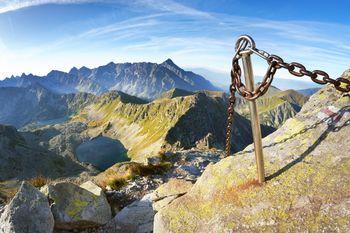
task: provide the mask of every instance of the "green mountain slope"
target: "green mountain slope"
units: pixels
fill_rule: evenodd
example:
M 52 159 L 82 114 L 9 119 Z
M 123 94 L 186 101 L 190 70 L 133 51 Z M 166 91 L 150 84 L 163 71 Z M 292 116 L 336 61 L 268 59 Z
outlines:
M 273 89 L 257 100 L 259 115 L 261 124 L 270 126 L 276 128 L 282 125 L 285 121 L 291 117 L 295 116 L 300 110 L 303 105 L 309 98 L 293 90 L 280 91 L 274 87 Z M 245 117 L 249 119 L 250 118 L 249 107 L 247 101 L 242 98 L 237 98 L 236 111 Z
M 227 98 L 222 92 L 199 92 L 183 96 L 174 97 L 174 92 L 183 92 L 176 90 L 172 90 L 168 93 L 165 93 L 163 98 L 157 99 L 149 103 L 122 102 L 115 94 L 108 93 L 102 96 L 98 102 L 83 109 L 80 113 L 73 117 L 72 121 L 82 122 L 88 125 L 88 131 L 96 134 L 100 133 L 109 137 L 117 139 L 123 144 L 128 151 L 128 156 L 135 160 L 143 160 L 147 157 L 156 155 L 160 150 L 177 150 L 183 148 L 189 148 L 199 146 L 203 144 L 203 140 L 209 140 L 210 147 L 214 147 L 222 149 L 225 137 Z M 251 142 L 250 122 L 237 114 L 235 127 L 234 128 L 235 140 L 233 143 L 233 149 L 237 151 Z M 266 134 L 273 130 L 269 127 L 263 127 L 263 133 Z

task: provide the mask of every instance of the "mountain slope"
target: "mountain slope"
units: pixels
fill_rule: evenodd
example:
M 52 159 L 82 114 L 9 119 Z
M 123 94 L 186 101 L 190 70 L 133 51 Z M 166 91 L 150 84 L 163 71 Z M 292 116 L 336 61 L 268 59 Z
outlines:
M 154 232 L 258 232 L 348 232 L 350 221 L 349 207 L 350 171 L 350 145 L 347 141 L 350 134 L 350 97 L 337 92 L 331 85 L 325 87 L 311 97 L 295 117 L 286 121 L 284 125 L 274 133 L 263 139 L 265 165 L 267 178 L 267 182 L 261 186 L 256 183 L 256 171 L 253 146 L 249 146 L 243 151 L 232 157 L 224 159 L 216 164 L 208 167 L 193 187 L 187 194 L 180 197 L 158 212 L 155 218 Z M 350 72 L 345 76 L 350 79 Z
M 25 87 L 37 83 L 50 90 L 62 94 L 81 92 L 93 93 L 99 95 L 112 90 L 118 90 L 139 97 L 146 99 L 154 99 L 164 92 L 173 88 L 180 88 L 188 91 L 207 90 L 219 90 L 211 84 L 211 83 L 201 76 L 189 71 L 185 71 L 173 63 L 173 61 L 169 59 L 160 64 L 143 62 L 139 63 L 120 63 L 116 64 L 112 62 L 106 65 L 91 69 L 84 67 L 78 69 L 73 67 L 69 73 L 58 71 L 52 71 L 44 77 L 35 76 L 31 74 L 8 78 L 0 82 L 0 87 Z
M 25 125 L 33 122 L 51 120 L 67 117 L 68 115 L 73 113 L 82 108 L 95 99 L 94 95 L 83 93 L 62 95 L 54 93 L 39 84 L 36 83 L 27 87 L 0 87 L 0 123 L 13 125 L 17 127 L 21 127 Z
M 309 98 L 293 90 L 280 91 L 279 89 L 273 87 L 273 89 L 257 100 L 259 115 L 261 124 L 277 128 L 283 124 L 287 119 L 296 115 L 296 113 L 300 111 L 301 107 L 305 104 L 308 99 Z M 246 100 L 241 97 L 237 98 L 236 111 L 245 117 L 250 118 L 249 106 Z
M 163 98 L 157 99 L 149 103 L 122 102 L 118 97 L 111 93 L 104 94 L 97 103 L 87 106 L 71 120 L 81 122 L 88 125 L 88 131 L 92 131 L 96 134 L 100 133 L 109 137 L 117 139 L 123 144 L 128 151 L 128 155 L 134 160 L 142 161 L 147 157 L 156 155 L 161 150 L 176 150 L 182 148 L 189 148 L 199 146 L 206 144 L 207 149 L 212 147 L 223 149 L 226 129 L 226 118 L 227 98 L 223 93 L 217 92 L 197 92 L 186 96 L 182 96 L 171 98 Z M 251 137 L 250 122 L 236 113 L 236 123 L 233 130 L 235 135 L 240 135 L 233 143 L 233 149 L 236 151 L 242 148 L 251 142 Z M 263 132 L 265 135 L 273 130 L 269 127 L 263 127 Z M 170 90 L 168 94 L 166 92 L 163 96 L 173 96 L 174 90 Z
M 310 96 L 314 94 L 322 88 L 308 88 L 310 89 L 304 89 L 298 90 L 296 91 L 306 96 Z
M 51 178 L 66 177 L 78 175 L 82 172 L 89 170 L 72 160 L 56 154 L 43 146 L 35 140 L 36 135 L 28 132 L 25 133 L 19 132 L 12 126 L 0 125 L 0 181 L 12 179 L 28 179 L 37 176 L 42 176 Z

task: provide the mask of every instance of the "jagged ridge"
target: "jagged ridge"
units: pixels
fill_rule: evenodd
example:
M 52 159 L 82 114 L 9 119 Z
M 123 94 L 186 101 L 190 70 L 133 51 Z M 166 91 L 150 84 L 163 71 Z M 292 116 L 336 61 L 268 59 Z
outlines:
M 146 99 L 154 99 L 160 96 L 164 92 L 173 88 L 178 88 L 190 91 L 205 90 L 219 90 L 203 77 L 192 72 L 186 71 L 174 64 L 174 62 L 169 59 L 160 64 L 143 62 L 137 63 L 116 63 L 111 62 L 106 65 L 91 69 L 84 67 L 78 69 L 73 67 L 69 73 L 54 70 L 43 77 L 35 76 L 31 74 L 8 78 L 0 82 L 0 87 L 26 87 L 38 83 L 51 91 L 63 94 L 81 92 L 93 93 L 99 95 L 112 90 L 118 90 L 139 97 Z

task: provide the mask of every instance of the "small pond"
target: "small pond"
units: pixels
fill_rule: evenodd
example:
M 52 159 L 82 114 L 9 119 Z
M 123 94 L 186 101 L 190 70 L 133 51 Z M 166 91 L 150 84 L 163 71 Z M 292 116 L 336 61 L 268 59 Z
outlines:
M 127 156 L 127 151 L 121 142 L 104 136 L 101 136 L 85 142 L 79 145 L 76 150 L 76 154 L 77 158 L 80 162 L 84 162 L 89 163 L 93 165 L 100 170 L 104 170 L 108 168 L 114 164 L 118 162 L 128 161 L 129 159 Z

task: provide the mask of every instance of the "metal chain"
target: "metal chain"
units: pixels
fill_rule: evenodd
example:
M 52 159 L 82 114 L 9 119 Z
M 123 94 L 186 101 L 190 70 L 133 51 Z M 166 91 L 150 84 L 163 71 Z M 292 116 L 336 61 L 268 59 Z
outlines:
M 228 113 L 226 137 L 226 156 L 231 155 L 231 142 L 234 113 L 234 106 L 236 99 L 235 95 L 236 91 L 245 99 L 249 101 L 255 100 L 266 93 L 272 82 L 275 74 L 278 69 L 283 68 L 287 69 L 292 75 L 299 77 L 306 76 L 310 77 L 313 82 L 323 85 L 329 83 L 333 85 L 338 91 L 345 92 L 350 92 L 350 80 L 340 77 L 336 79 L 331 79 L 326 72 L 319 70 L 308 71 L 303 64 L 295 62 L 287 63 L 280 57 L 276 55 L 270 54 L 265 51 L 256 48 L 254 40 L 248 36 L 241 36 L 236 43 L 236 52 L 233 58 L 231 73 L 231 80 Z M 269 65 L 268 69 L 260 85 L 257 86 L 253 91 L 249 91 L 242 82 L 241 77 L 242 72 L 239 63 L 241 57 L 240 53 L 245 50 L 249 50 L 267 61 Z
M 230 90 L 229 105 L 227 113 L 228 113 L 227 125 L 226 138 L 226 157 L 230 155 L 231 147 L 232 128 L 234 117 L 234 107 L 236 100 L 236 95 L 235 97 L 236 92 L 236 88 L 234 84 L 231 84 L 230 86 Z

